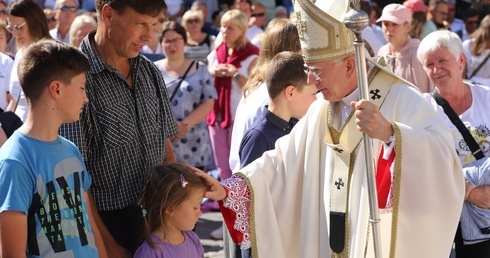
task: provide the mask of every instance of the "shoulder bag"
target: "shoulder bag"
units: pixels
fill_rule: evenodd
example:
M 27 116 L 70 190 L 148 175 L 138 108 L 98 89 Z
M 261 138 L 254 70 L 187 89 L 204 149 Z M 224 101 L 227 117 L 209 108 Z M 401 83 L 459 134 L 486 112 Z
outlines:
M 451 121 L 457 128 L 463 137 L 464 140 L 467 144 L 476 160 L 478 160 L 484 157 L 484 155 L 481 149 L 476 141 L 473 137 L 470 132 L 458 116 L 454 111 L 446 100 L 438 93 L 435 88 L 431 93 L 432 97 L 434 98 L 438 105 L 442 107 L 445 113 Z
M 170 98 L 170 101 L 172 101 L 175 95 L 180 87 L 180 86 L 185 79 L 188 73 L 192 67 L 195 62 L 196 61 L 192 61 L 188 68 L 187 69 L 182 77 L 180 77 L 180 81 L 178 82 L 177 86 L 173 92 Z

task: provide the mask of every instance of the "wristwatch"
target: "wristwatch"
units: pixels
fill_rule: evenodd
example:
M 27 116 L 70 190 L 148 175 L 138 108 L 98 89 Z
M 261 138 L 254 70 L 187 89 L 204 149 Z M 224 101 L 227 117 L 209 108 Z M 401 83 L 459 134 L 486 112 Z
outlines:
M 237 80 L 242 76 L 237 72 L 233 75 L 233 77 L 236 81 Z

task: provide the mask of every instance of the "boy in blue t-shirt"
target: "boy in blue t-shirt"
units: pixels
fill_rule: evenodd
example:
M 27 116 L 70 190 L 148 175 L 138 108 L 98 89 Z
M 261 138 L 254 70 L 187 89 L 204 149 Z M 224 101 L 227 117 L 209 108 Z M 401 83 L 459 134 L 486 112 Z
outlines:
M 273 149 L 275 144 L 276 140 L 290 132 L 296 121 L 305 115 L 309 107 L 316 99 L 316 94 L 317 90 L 315 85 L 307 85 L 307 75 L 304 71 L 304 60 L 300 54 L 285 51 L 278 54 L 273 58 L 266 73 L 265 80 L 267 85 L 270 101 L 269 106 L 264 110 L 263 117 L 253 124 L 251 128 L 246 132 L 241 142 L 239 151 L 240 163 L 240 167 L 242 168 L 261 156 L 266 151 Z
M 61 124 L 74 122 L 78 120 L 84 106 L 88 101 L 85 91 L 85 73 L 90 70 L 88 59 L 77 49 L 67 44 L 49 39 L 44 39 L 28 47 L 24 57 L 20 60 L 18 70 L 19 80 L 29 105 L 29 112 L 25 122 L 6 142 L 0 150 L 0 257 L 93 257 L 106 256 L 102 240 L 93 220 L 94 205 L 87 195 L 91 183 L 91 178 L 86 169 L 80 152 L 73 143 L 58 135 L 58 130 Z

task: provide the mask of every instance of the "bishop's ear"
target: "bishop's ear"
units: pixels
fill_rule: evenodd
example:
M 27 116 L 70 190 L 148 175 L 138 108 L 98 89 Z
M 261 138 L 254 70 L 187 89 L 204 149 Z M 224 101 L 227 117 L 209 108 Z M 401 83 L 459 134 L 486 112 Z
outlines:
M 347 72 L 348 77 L 352 76 L 353 73 L 355 76 L 355 72 L 356 74 L 355 66 L 356 68 L 355 57 L 353 56 L 349 57 L 347 57 L 344 62 L 345 68 Z

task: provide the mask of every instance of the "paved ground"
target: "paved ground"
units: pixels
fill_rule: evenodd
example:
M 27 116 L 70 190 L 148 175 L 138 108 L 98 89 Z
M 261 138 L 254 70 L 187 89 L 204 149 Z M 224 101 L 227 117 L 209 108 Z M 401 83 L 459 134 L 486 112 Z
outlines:
M 205 250 L 204 258 L 224 258 L 223 244 L 223 240 L 214 240 L 210 238 L 210 232 L 222 225 L 222 217 L 220 212 L 211 212 L 209 213 L 204 213 L 200 218 L 196 226 L 196 232 L 199 236 L 202 244 Z M 455 258 L 454 252 L 450 254 L 450 258 Z
M 200 217 L 195 230 L 199 236 L 202 244 L 204 248 L 205 252 L 204 258 L 224 258 L 223 244 L 223 240 L 214 240 L 210 238 L 210 233 L 222 225 L 222 217 L 220 212 L 208 212 L 210 213 L 205 213 Z

